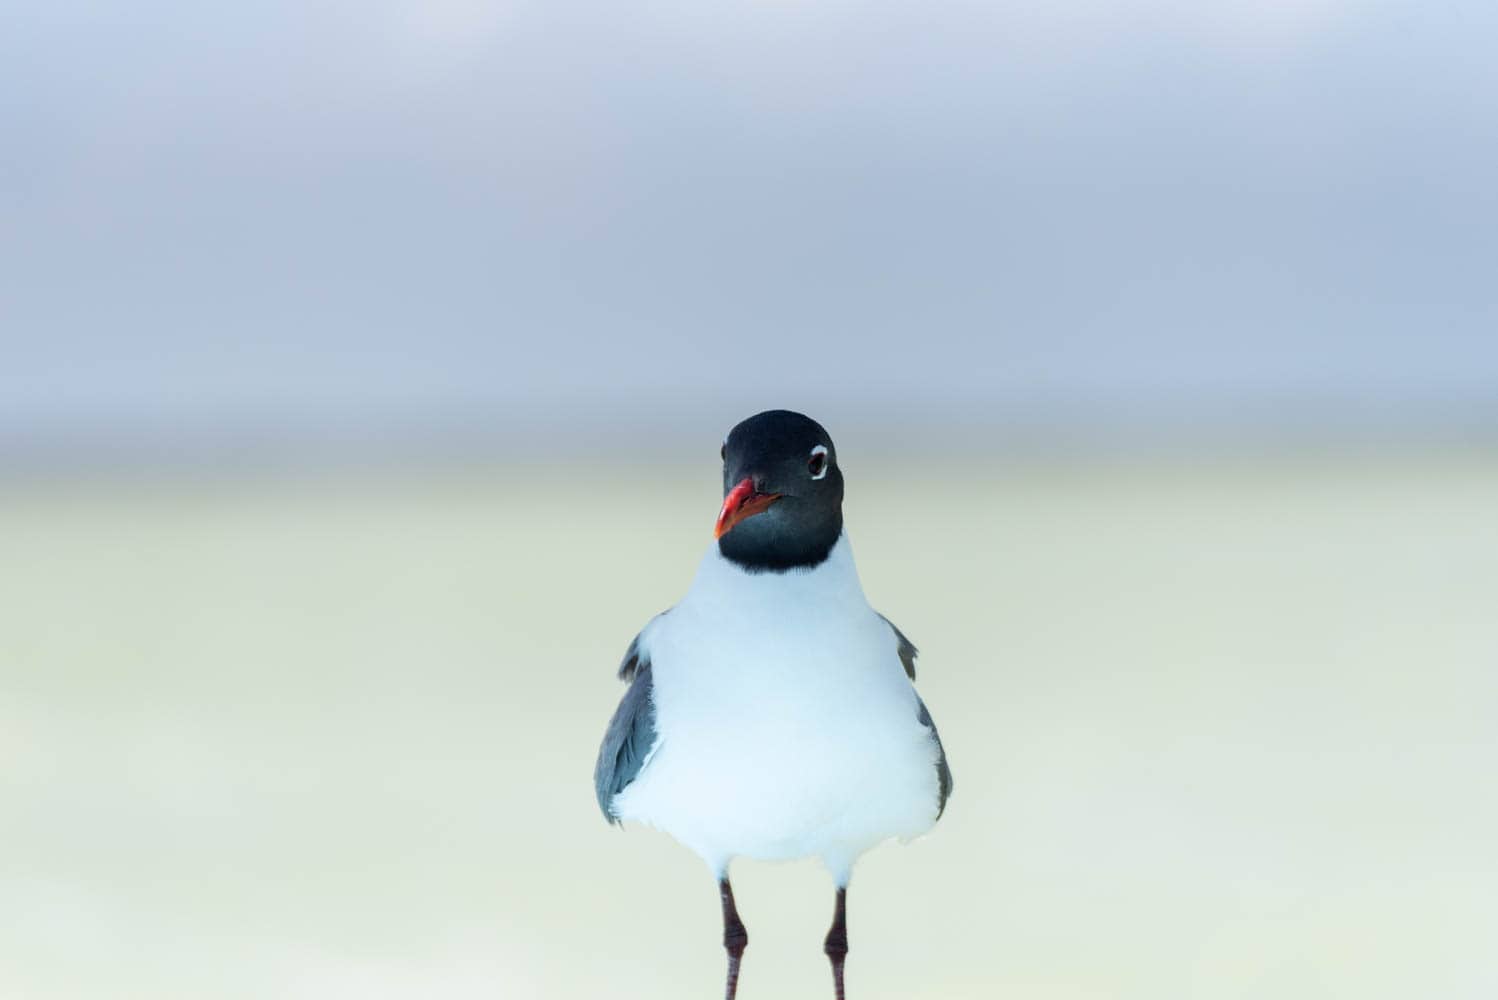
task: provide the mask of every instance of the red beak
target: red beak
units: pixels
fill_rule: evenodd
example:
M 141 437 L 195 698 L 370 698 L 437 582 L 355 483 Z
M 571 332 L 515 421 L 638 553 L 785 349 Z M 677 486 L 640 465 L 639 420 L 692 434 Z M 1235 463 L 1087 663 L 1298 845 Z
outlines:
M 781 494 L 762 494 L 756 492 L 752 478 L 745 478 L 730 490 L 725 498 L 715 525 L 714 538 L 720 538 L 740 522 L 764 511 L 780 498 Z

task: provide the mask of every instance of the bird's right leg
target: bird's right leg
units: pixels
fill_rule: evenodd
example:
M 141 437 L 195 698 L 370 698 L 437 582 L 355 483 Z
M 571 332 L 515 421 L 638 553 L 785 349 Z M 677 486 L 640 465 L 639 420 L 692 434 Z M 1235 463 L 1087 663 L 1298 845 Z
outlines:
M 846 886 L 838 886 L 836 894 L 834 921 L 825 939 L 824 950 L 829 959 L 832 970 L 836 1000 L 845 1000 L 844 971 L 845 960 L 848 952 L 846 921 Z
M 728 879 L 725 874 L 719 881 L 720 894 L 722 905 L 724 928 L 723 944 L 728 955 L 728 961 L 725 1000 L 735 1000 L 741 959 L 748 941 L 748 935 L 736 909 L 733 893 Z

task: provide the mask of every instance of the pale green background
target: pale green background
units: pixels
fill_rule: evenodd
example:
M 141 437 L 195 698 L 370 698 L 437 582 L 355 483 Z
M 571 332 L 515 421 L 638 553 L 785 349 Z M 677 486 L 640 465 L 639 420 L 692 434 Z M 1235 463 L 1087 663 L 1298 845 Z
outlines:
M 599 734 L 621 691 L 612 671 L 632 633 L 685 588 L 717 507 L 717 468 L 712 455 L 693 466 L 542 468 L 228 481 L 175 478 L 13 485 L 0 495 L 0 997 L 59 998 L 708 998 L 722 987 L 716 895 L 699 861 L 658 833 L 604 826 L 589 777 Z M 1498 465 L 1485 453 L 1342 454 L 1234 461 L 899 459 L 848 446 L 849 526 L 869 597 L 922 646 L 920 689 L 941 725 L 957 780 L 947 815 L 927 839 L 868 855 L 852 881 L 850 991 L 874 998 L 1484 998 L 1498 990 L 1498 817 L 1493 778 L 1498 766 Z M 832 898 L 818 867 L 740 864 L 735 878 L 750 937 L 741 998 L 830 997 L 821 945 Z

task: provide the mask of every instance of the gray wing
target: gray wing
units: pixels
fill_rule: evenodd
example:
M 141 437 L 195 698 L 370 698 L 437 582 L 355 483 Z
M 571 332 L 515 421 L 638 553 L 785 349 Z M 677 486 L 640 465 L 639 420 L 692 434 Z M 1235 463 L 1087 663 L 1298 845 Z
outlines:
M 953 779 L 936 725 L 922 700 L 917 696 L 917 720 L 930 731 L 938 752 L 936 765 L 939 793 L 938 820 L 942 814 L 953 787 Z M 891 628 L 897 641 L 897 652 L 907 675 L 913 683 L 916 675 L 915 662 L 918 655 L 918 649 L 893 622 L 881 614 L 880 618 Z
M 919 722 L 930 730 L 938 752 L 936 765 L 939 794 L 937 819 L 940 819 L 953 787 L 953 779 L 937 728 L 926 706 L 917 696 L 918 711 L 917 716 Z
M 897 640 L 897 648 L 899 657 L 909 678 L 914 681 L 916 677 L 915 661 L 918 655 L 918 649 L 903 633 L 897 626 L 886 617 L 881 614 L 879 616 L 893 631 Z
M 619 823 L 611 808 L 613 799 L 634 780 L 657 741 L 650 662 L 640 654 L 638 635 L 629 646 L 619 669 L 619 677 L 631 682 L 606 730 L 595 767 L 595 790 L 599 806 L 608 822 Z

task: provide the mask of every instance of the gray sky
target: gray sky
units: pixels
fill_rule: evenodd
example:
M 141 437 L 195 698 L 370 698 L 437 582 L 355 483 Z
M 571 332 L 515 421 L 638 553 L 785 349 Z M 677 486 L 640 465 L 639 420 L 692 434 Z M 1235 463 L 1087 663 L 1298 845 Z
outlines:
M 1410 427 L 1498 424 L 1498 6 L 1293 0 L 1202 2 L 609 4 L 437 2 L 199 4 L 20 2 L 0 34 L 0 448 L 75 448 L 91 442 L 215 443 L 249 437 L 346 444 L 452 433 L 566 444 L 646 426 L 711 437 L 748 410 L 782 404 L 882 427 L 1140 429 L 1144 435 L 1212 424 Z

